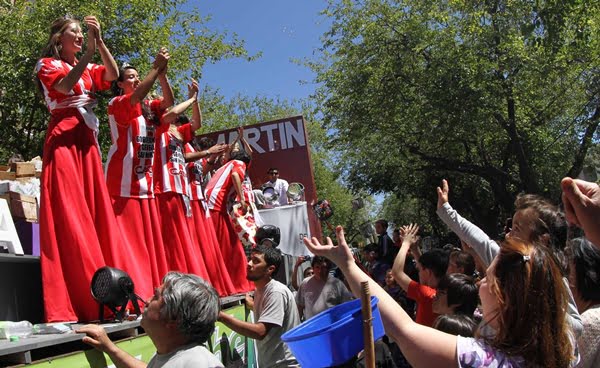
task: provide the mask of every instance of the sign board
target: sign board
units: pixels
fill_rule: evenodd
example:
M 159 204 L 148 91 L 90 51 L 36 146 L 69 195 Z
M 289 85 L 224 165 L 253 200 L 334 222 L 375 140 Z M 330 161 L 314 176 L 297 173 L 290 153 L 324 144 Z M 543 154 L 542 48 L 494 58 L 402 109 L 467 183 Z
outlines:
M 244 135 L 253 151 L 252 162 L 249 169 L 249 174 L 253 188 L 259 189 L 268 179 L 267 173 L 270 168 L 278 168 L 280 178 L 286 180 L 290 183 L 296 182 L 304 184 L 311 234 L 318 237 L 321 232 L 320 223 L 311 208 L 310 203 L 317 200 L 310 150 L 305 122 L 302 115 L 245 126 L 244 127 Z M 238 137 L 237 128 L 200 135 L 212 138 L 218 143 L 231 143 Z

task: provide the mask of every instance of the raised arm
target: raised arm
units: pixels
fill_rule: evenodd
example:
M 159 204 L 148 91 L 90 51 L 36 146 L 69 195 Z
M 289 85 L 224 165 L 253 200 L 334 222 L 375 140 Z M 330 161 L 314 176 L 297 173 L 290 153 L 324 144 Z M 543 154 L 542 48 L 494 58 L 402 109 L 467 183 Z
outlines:
M 188 97 L 196 99 L 192 105 L 192 118 L 191 122 L 192 126 L 192 131 L 194 132 L 200 129 L 202 125 L 202 115 L 199 104 L 198 99 L 199 89 L 198 82 L 192 78 L 192 82 L 188 86 Z
M 419 229 L 418 225 L 414 224 L 410 224 L 410 225 L 402 227 L 401 231 L 403 240 L 399 251 L 394 261 L 392 268 L 392 275 L 396 281 L 403 290 L 408 291 L 409 286 L 411 279 L 404 271 L 406 257 L 409 250 L 412 246 L 418 242 L 418 238 L 417 234 Z
M 387 335 L 392 337 L 399 346 L 411 365 L 415 367 L 457 367 L 456 346 L 458 337 L 415 323 L 394 299 L 373 280 L 361 270 L 355 263 L 350 250 L 347 245 L 342 227 L 338 226 L 336 230 L 337 238 L 339 242 L 338 246 L 333 245 L 330 238 L 327 238 L 327 244 L 323 245 L 315 238 L 304 238 L 304 244 L 315 254 L 325 256 L 338 265 L 343 272 L 354 295 L 359 298 L 361 294 L 361 282 L 368 282 L 371 294 L 379 298 L 378 306 Z
M 584 230 L 586 236 L 595 246 L 600 247 L 600 187 L 598 184 L 570 178 L 563 178 L 561 182 L 561 187 L 563 191 L 562 200 L 564 205 L 566 218 L 569 223 L 579 226 Z
M 213 146 L 206 150 L 194 152 L 187 153 L 185 154 L 185 158 L 186 162 L 190 162 L 195 161 L 199 159 L 204 158 L 211 156 L 217 155 L 221 153 L 227 148 L 227 144 L 217 144 Z
M 174 105 L 175 101 L 173 91 L 168 79 L 167 75 L 168 69 L 168 65 L 164 65 L 166 66 L 160 70 L 158 76 L 159 83 L 163 94 L 163 99 L 161 102 L 160 109 L 164 110 Z M 166 47 L 162 47 L 160 52 L 164 52 L 168 54 Z
M 242 184 L 243 178 L 240 178 L 240 176 L 237 172 L 233 172 L 235 173 L 232 173 L 233 185 L 237 195 L 240 200 L 242 207 L 243 214 L 245 214 L 248 209 L 248 204 L 246 203 L 243 191 Z
M 101 34 L 100 24 L 94 15 L 83 18 L 89 28 L 93 29 L 95 34 L 96 42 L 103 64 L 105 67 L 105 73 L 103 79 L 107 81 L 113 81 L 117 79 L 119 75 L 119 72 L 117 64 L 112 56 L 110 52 L 104 43 Z
M 445 178 L 442 182 L 442 187 L 437 188 L 438 201 L 437 206 L 437 213 L 441 220 L 463 241 L 470 245 L 479 256 L 484 263 L 486 268 L 490 265 L 492 261 L 499 252 L 500 248 L 498 244 L 486 234 L 478 227 L 462 217 L 452 208 L 448 202 L 449 194 L 449 187 Z
M 190 107 L 190 106 L 195 105 L 194 108 L 198 108 L 198 111 L 192 113 L 199 113 L 199 108 L 197 101 L 197 97 L 198 85 L 196 81 L 192 79 L 192 83 L 188 87 L 188 99 L 185 101 L 175 106 L 165 113 L 162 118 L 163 123 L 169 124 L 175 121 L 177 117 Z M 201 116 L 196 116 L 196 120 L 194 122 L 194 115 L 192 118 L 192 132 L 194 132 L 200 127 L 201 121 Z
M 138 103 L 144 99 L 150 91 L 153 85 L 156 80 L 159 73 L 162 68 L 166 68 L 168 61 L 170 57 L 167 51 L 163 48 L 156 56 L 150 71 L 146 76 L 139 84 L 132 94 L 130 101 L 132 106 Z
M 295 264 L 293 270 L 291 278 L 292 279 L 291 283 L 293 288 L 297 291 L 299 287 L 297 279 L 298 274 L 298 270 L 300 266 L 304 261 L 306 259 L 302 256 L 299 256 L 297 259 Z

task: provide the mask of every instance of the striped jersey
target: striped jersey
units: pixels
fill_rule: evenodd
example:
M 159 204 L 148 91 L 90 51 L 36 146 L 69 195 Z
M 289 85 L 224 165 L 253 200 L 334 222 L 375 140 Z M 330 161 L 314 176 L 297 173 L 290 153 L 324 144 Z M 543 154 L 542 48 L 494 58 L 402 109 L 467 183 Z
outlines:
M 202 158 L 195 161 L 189 162 L 186 164 L 187 168 L 188 179 L 189 189 L 189 195 L 191 200 L 204 200 L 204 194 L 202 184 L 204 180 L 203 173 L 203 168 L 206 163 L 206 158 Z M 184 153 L 191 153 L 198 152 L 191 143 L 186 143 L 184 147 Z
M 156 194 L 170 192 L 175 192 L 184 195 L 189 195 L 187 172 L 184 154 L 184 144 L 193 139 L 193 133 L 191 127 L 191 122 L 177 127 L 177 130 L 183 139 L 181 140 L 169 132 L 169 127 L 161 125 L 155 144 L 154 179 L 154 189 Z
M 207 200 L 207 204 L 209 209 L 217 211 L 221 211 L 231 197 L 236 196 L 232 176 L 233 172 L 237 172 L 243 182 L 245 175 L 246 165 L 244 162 L 237 160 L 231 160 L 216 171 L 212 176 L 205 190 L 205 196 Z
M 109 103 L 108 110 L 112 142 L 108 154 L 105 173 L 108 190 L 111 196 L 117 196 L 135 198 L 153 198 L 153 172 L 155 141 L 157 127 L 145 120 L 141 109 L 145 107 L 152 110 L 156 115 L 161 116 L 163 112 L 160 108 L 161 99 L 146 100 L 133 106 L 130 104 L 132 93 L 113 98 Z

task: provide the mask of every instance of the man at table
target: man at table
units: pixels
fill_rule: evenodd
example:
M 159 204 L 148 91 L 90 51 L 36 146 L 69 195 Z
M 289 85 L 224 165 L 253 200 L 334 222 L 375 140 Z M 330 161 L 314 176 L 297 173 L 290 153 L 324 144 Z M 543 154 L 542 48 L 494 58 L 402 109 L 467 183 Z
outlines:
M 96 325 L 86 325 L 75 332 L 87 334 L 82 341 L 107 354 L 115 366 L 121 368 L 164 368 L 192 367 L 220 368 L 224 366 L 204 345 L 213 332 L 219 311 L 219 298 L 214 288 L 205 280 L 195 275 L 176 272 L 169 272 L 163 279 L 163 284 L 155 290 L 154 296 L 148 301 L 142 316 L 141 325 L 156 347 L 157 351 L 148 364 L 135 358 L 115 345 L 108 337 L 103 327 Z
M 288 201 L 287 192 L 289 185 L 287 181 L 279 178 L 279 170 L 273 167 L 268 170 L 269 179 L 262 187 L 268 186 L 272 186 L 278 195 L 279 203 L 280 206 L 287 205 Z

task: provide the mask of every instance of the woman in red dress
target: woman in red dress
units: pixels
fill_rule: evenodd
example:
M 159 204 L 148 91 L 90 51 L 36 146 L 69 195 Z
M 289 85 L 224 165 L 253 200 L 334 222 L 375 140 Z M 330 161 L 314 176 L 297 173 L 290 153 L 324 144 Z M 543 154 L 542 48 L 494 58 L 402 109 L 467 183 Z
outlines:
M 51 115 L 45 140 L 41 181 L 40 225 L 41 261 L 45 317 L 48 322 L 60 321 L 91 320 L 97 318 L 98 308 L 90 293 L 90 283 L 94 272 L 105 264 L 127 270 L 128 255 L 116 222 L 104 179 L 97 138 L 99 122 L 92 110 L 96 104 L 95 91 L 109 89 L 112 81 L 118 77 L 118 69 L 101 36 L 99 23 L 95 17 L 89 16 L 83 19 L 88 28 L 86 49 L 79 59 L 75 56 L 82 50 L 84 39 L 80 24 L 76 19 L 65 17 L 55 20 L 51 25 L 49 41 L 35 69 L 37 79 Z M 97 49 L 104 65 L 90 63 Z
M 233 202 L 238 200 L 244 212 L 250 210 L 250 206 L 245 195 L 242 184 L 244 180 L 247 166 L 250 162 L 250 155 L 244 150 L 239 150 L 230 154 L 226 154 L 228 161 L 214 173 L 206 187 L 205 194 L 212 222 L 218 238 L 221 251 L 237 293 L 245 292 L 254 289 L 246 278 L 246 272 L 247 260 L 244 249 L 231 220 L 229 213 L 232 207 Z
M 192 140 L 194 131 L 200 127 L 199 119 L 193 118 L 191 123 L 185 124 L 178 127 L 170 124 L 182 113 L 193 104 L 197 104 L 198 83 L 193 81 L 189 88 L 189 99 L 172 108 L 162 117 L 163 121 L 156 135 L 154 169 L 154 191 L 159 211 L 164 246 L 168 265 L 170 270 L 196 274 L 207 280 L 210 279 L 203 256 L 190 231 L 187 216 L 191 216 L 188 193 L 189 189 L 187 178 L 184 154 L 184 144 Z
M 145 299 L 151 296 L 155 287 L 159 286 L 163 277 L 169 270 L 167 265 L 157 207 L 154 196 L 153 170 L 155 137 L 160 124 L 160 118 L 173 103 L 173 94 L 166 74 L 169 55 L 164 47 L 157 55 L 151 69 L 143 80 L 140 80 L 137 70 L 132 66 L 127 66 L 120 70 L 119 77 L 113 87 L 116 97 L 109 102 L 108 110 L 112 141 L 108 154 L 106 166 L 106 181 L 117 221 L 121 226 L 121 231 L 126 241 L 129 254 L 136 259 L 136 269 L 129 269 L 130 276 L 139 275 L 135 291 Z M 164 96 L 151 100 L 145 99 L 157 78 Z
M 187 164 L 187 169 L 189 188 L 190 204 L 192 212 L 192 216 L 188 217 L 190 228 L 190 233 L 196 237 L 196 242 L 199 246 L 203 255 L 210 277 L 210 281 L 221 296 L 227 296 L 235 293 L 236 289 L 229 275 L 229 272 L 223 258 L 213 224 L 210 218 L 210 214 L 207 207 L 202 186 L 204 176 L 203 173 L 207 171 L 207 160 L 210 158 L 214 159 L 227 148 L 226 144 L 215 145 L 205 150 L 197 150 L 191 142 L 184 145 L 185 157 Z M 202 121 L 199 107 L 195 106 L 193 112 L 199 116 L 200 123 Z M 180 121 L 185 122 L 186 118 L 182 115 Z

